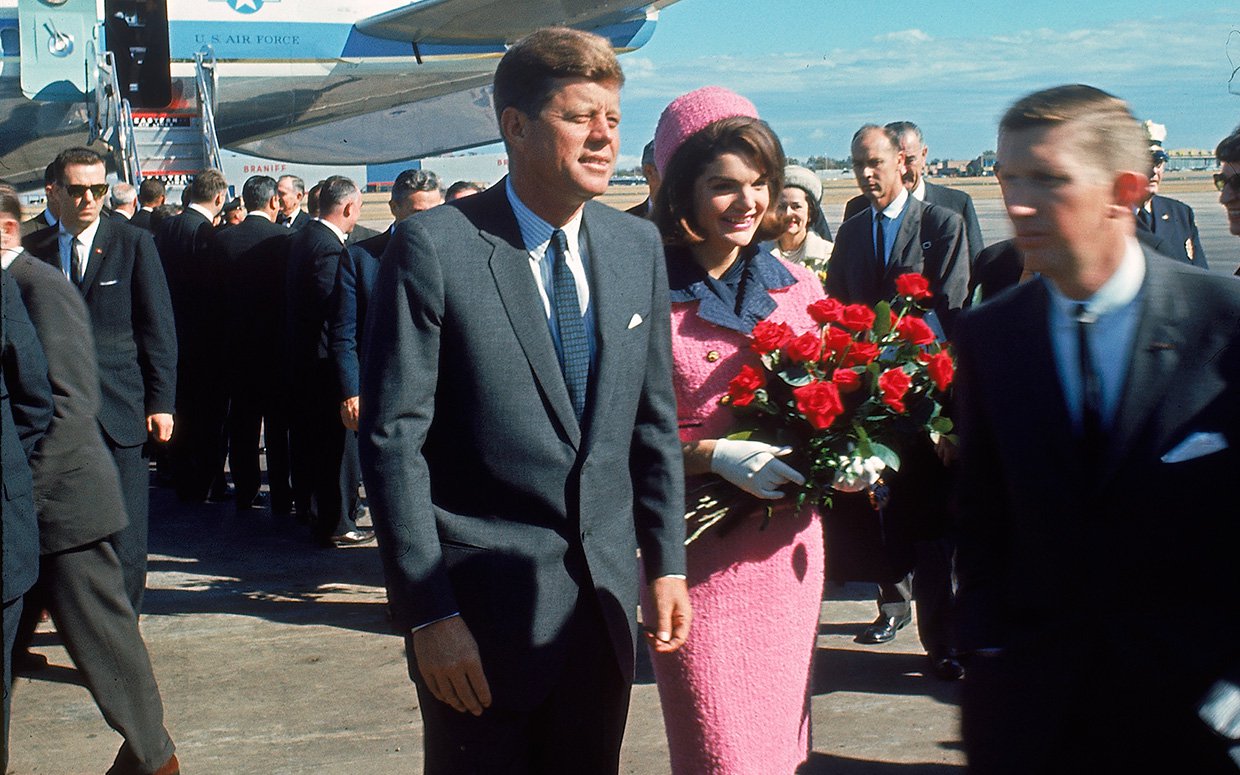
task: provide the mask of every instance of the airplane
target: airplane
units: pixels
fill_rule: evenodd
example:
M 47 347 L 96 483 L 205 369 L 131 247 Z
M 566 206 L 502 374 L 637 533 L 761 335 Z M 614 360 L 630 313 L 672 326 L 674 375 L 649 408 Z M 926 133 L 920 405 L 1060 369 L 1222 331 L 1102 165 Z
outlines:
M 350 165 L 399 161 L 477 147 L 499 140 L 489 83 L 507 45 L 538 27 L 562 23 L 606 36 L 619 53 L 637 49 L 651 38 L 660 10 L 677 0 L 169 0 L 0 0 L 0 177 L 21 188 L 41 185 L 44 167 L 62 148 L 92 143 L 112 153 L 118 178 L 137 184 L 143 177 L 160 176 L 174 183 L 207 166 L 219 167 L 220 149 L 286 162 Z

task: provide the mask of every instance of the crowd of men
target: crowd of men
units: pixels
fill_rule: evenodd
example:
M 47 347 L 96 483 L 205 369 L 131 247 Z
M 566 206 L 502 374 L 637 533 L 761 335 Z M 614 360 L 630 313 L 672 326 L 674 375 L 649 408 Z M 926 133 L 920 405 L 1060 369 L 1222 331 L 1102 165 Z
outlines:
M 676 649 L 689 632 L 680 511 L 666 300 L 658 242 L 647 224 L 587 202 L 606 188 L 610 165 L 557 168 L 546 142 L 616 148 L 615 126 L 600 114 L 582 138 L 521 102 L 528 80 L 515 77 L 495 89 L 512 175 L 471 202 L 418 217 L 445 202 L 439 178 L 423 169 L 401 172 L 391 188 L 392 227 L 377 233 L 358 226 L 363 197 L 354 180 L 332 175 L 308 190 L 297 176 L 247 178 L 236 201 L 220 171 L 201 171 L 174 208 L 158 180 L 109 187 L 103 158 L 86 148 L 65 149 L 46 169 L 47 209 L 24 224 L 15 191 L 0 186 L 3 281 L 4 618 L 6 704 L 11 652 L 22 659 L 39 614 L 46 607 L 108 722 L 125 737 L 110 774 L 179 772 L 138 620 L 145 590 L 150 439 L 162 471 L 184 502 L 234 499 L 238 510 L 262 508 L 262 447 L 272 513 L 296 515 L 319 545 L 338 548 L 374 540 L 357 522 L 363 461 L 377 507 L 393 617 L 408 635 L 431 757 L 445 773 L 473 755 L 471 717 L 524 691 L 567 699 L 569 711 L 503 722 L 504 755 L 525 746 L 512 729 L 535 723 L 547 736 L 536 761 L 616 761 L 632 664 L 633 551 L 639 543 L 655 590 L 653 647 Z M 879 615 L 858 640 L 885 643 L 909 622 L 917 598 L 920 634 L 938 676 L 967 680 L 964 735 L 977 772 L 1047 771 L 1068 750 L 1096 765 L 1143 762 L 1121 743 L 1132 732 L 1173 741 L 1149 754 L 1171 767 L 1185 750 L 1196 771 L 1219 771 L 1225 747 L 1206 743 L 1209 733 L 1237 738 L 1236 610 L 1210 598 L 1177 610 L 1159 584 L 1167 574 L 1212 591 L 1234 588 L 1234 526 L 1187 522 L 1216 508 L 1214 485 L 1235 470 L 1238 287 L 1235 282 L 1176 265 L 1206 266 L 1191 209 L 1157 194 L 1166 155 L 1156 137 L 1135 141 L 1128 107 L 1110 95 L 1077 85 L 1033 94 L 1013 106 L 1001 124 L 998 172 L 1016 240 L 985 248 L 970 197 L 925 180 L 926 139 L 912 122 L 861 126 L 851 143 L 860 194 L 839 226 L 825 288 L 834 299 L 871 305 L 895 296 L 895 277 L 916 270 L 930 281 L 931 326 L 960 347 L 962 449 L 912 449 L 890 482 L 882 520 L 847 521 L 846 496 L 827 524 L 833 576 L 880 582 Z M 641 272 L 541 276 L 530 233 L 550 223 L 541 247 L 577 257 L 580 245 L 547 248 L 568 223 L 593 235 L 588 258 L 594 265 L 633 266 L 622 247 L 641 246 Z M 587 379 L 564 364 L 571 319 L 547 298 L 585 287 L 579 316 L 601 315 L 602 339 L 641 327 L 626 364 L 580 330 Z M 542 687 L 535 646 L 516 642 L 550 611 L 566 625 L 548 637 L 579 670 Z M 517 570 L 555 594 L 502 612 L 479 628 L 475 612 Z M 1240 234 L 1240 140 L 1226 139 L 1217 152 L 1225 170 L 1216 179 L 1235 234 Z M 1147 631 L 1150 607 L 1197 632 L 1194 663 Z M 619 97 L 620 82 L 582 77 L 554 83 L 547 101 Z M 569 517 L 581 530 L 571 547 L 526 511 Z M 621 674 L 574 686 L 609 655 L 621 655 Z M 558 746 L 588 720 L 606 740 Z M 959 520 L 949 520 L 949 466 L 960 480 Z M 372 312 L 383 326 L 369 353 L 358 341 Z M 615 503 L 636 503 L 637 521 L 614 520 Z M 473 257 L 491 249 L 514 260 L 489 266 Z M 508 356 L 522 351 L 532 368 L 515 368 Z M 475 358 L 439 351 L 442 338 Z M 478 186 L 455 184 L 451 197 L 477 193 Z M 1196 701 L 1202 726 L 1179 711 Z M 1050 419 L 1031 430 L 1030 406 Z M 1043 278 L 982 304 L 1037 273 Z M 608 293 L 633 305 L 612 310 Z M 505 550 L 479 553 L 494 538 Z

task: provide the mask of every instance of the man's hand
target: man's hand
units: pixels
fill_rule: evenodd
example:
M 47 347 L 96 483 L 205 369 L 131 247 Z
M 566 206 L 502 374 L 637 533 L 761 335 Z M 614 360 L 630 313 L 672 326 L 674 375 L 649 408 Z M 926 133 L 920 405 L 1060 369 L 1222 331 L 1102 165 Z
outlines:
M 357 431 L 359 420 L 359 407 L 360 403 L 359 396 L 353 396 L 343 400 L 340 405 L 340 415 L 342 423 L 348 430 Z
M 147 425 L 148 433 L 152 435 L 155 440 L 159 442 L 168 442 L 172 436 L 174 423 L 173 414 L 163 413 L 149 415 L 147 418 Z
M 671 653 L 680 648 L 688 638 L 692 617 L 692 612 L 685 579 L 665 576 L 654 580 L 651 585 L 653 598 L 655 605 L 655 622 L 646 621 L 646 636 L 657 653 Z
M 478 717 L 491 703 L 491 693 L 483 671 L 477 644 L 461 616 L 457 615 L 431 624 L 413 633 L 412 638 L 415 657 L 422 676 L 433 695 L 459 712 L 469 712 Z

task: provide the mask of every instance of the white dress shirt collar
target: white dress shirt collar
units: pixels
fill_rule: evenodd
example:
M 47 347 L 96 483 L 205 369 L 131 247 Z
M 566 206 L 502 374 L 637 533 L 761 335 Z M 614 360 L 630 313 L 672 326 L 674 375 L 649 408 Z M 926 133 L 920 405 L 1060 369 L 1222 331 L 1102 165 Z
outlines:
M 909 196 L 908 190 L 902 187 L 899 194 L 882 212 L 888 219 L 895 220 L 901 215 L 908 202 Z M 871 205 L 872 214 L 877 215 L 878 211 Z
M 1121 308 L 1133 301 L 1140 291 L 1146 272 L 1144 256 L 1139 243 L 1134 236 L 1126 239 L 1124 256 L 1116 270 L 1108 280 L 1090 297 L 1082 302 L 1071 299 L 1060 292 L 1053 282 L 1046 283 L 1052 301 L 1062 313 L 1074 319 L 1073 308 L 1077 305 L 1083 303 L 1087 315 L 1095 319 Z
M 342 244 L 347 243 L 347 234 L 346 234 L 334 224 L 329 221 L 318 218 L 313 219 L 319 222 L 326 226 L 335 234 Z
M 916 200 L 923 202 L 925 201 L 926 189 L 926 183 L 924 177 L 919 177 L 917 184 L 912 191 L 911 194 Z
M 203 215 L 209 222 L 213 223 L 215 218 L 211 211 L 202 205 L 197 203 L 191 202 L 188 207 Z

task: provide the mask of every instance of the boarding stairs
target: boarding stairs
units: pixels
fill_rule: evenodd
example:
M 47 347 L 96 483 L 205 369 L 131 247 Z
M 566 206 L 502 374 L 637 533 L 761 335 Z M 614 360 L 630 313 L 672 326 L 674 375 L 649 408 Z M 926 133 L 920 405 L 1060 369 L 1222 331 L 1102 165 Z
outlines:
M 110 52 L 105 52 L 99 63 L 99 82 L 92 119 L 92 139 L 101 139 L 112 149 L 120 179 L 137 186 L 145 178 L 159 178 L 165 182 L 171 202 L 199 171 L 205 168 L 222 169 L 221 151 L 215 128 L 216 63 L 210 49 L 195 54 L 195 104 L 167 109 L 134 111 L 120 93 Z

